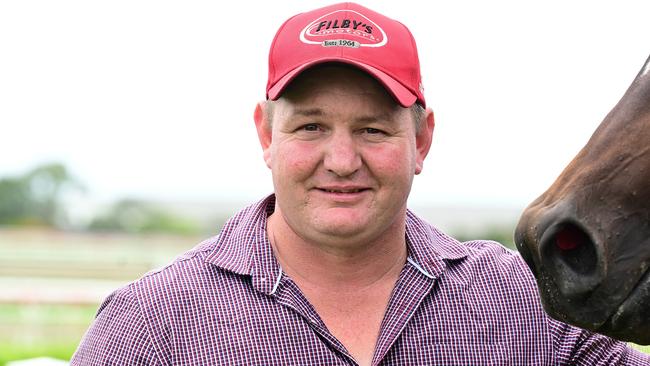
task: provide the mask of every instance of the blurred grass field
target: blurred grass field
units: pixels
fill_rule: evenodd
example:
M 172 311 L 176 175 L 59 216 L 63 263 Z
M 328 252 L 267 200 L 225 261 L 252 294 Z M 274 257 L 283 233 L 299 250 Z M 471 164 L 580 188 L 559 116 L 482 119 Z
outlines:
M 189 236 L 117 235 L 53 232 L 42 230 L 0 230 L 0 366 L 5 365 L 8 361 L 47 356 L 64 360 L 69 360 L 86 330 L 92 321 L 102 299 L 115 289 L 139 277 L 150 269 L 159 267 L 170 261 L 177 255 L 195 246 L 202 238 Z M 650 347 L 633 346 L 649 354 Z
M 69 360 L 77 346 L 83 333 L 92 320 L 97 309 L 97 305 L 21 304 L 0 304 L 0 365 L 3 365 L 9 361 L 46 356 L 64 360 Z
M 10 361 L 46 356 L 64 360 L 69 360 L 94 317 L 103 298 L 119 287 L 139 277 L 148 271 L 166 264 L 176 256 L 196 245 L 203 238 L 190 236 L 105 234 L 69 233 L 47 230 L 18 230 L 0 229 L 0 366 Z

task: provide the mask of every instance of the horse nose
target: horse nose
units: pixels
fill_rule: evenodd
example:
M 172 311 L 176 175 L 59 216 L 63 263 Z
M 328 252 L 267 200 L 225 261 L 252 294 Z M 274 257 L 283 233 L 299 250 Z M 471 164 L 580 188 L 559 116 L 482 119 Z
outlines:
M 568 298 L 577 298 L 586 296 L 594 290 L 602 281 L 605 275 L 605 263 L 602 259 L 602 252 L 587 230 L 577 223 L 569 221 L 563 221 L 550 226 L 542 235 L 540 243 L 540 258 L 543 266 L 548 269 L 562 295 Z

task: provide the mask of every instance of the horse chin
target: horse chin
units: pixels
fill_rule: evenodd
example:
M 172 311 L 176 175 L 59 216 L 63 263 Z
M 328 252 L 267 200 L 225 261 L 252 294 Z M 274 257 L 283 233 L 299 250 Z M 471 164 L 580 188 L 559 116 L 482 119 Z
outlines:
M 554 279 L 545 271 L 541 271 L 537 280 L 539 287 L 541 301 L 545 311 L 548 315 L 557 320 L 574 325 L 581 328 L 596 331 L 600 328 L 607 322 L 609 315 L 602 302 L 593 301 L 588 297 L 567 297 L 563 295 L 556 284 Z
M 650 303 L 650 270 L 648 270 L 627 297 L 615 311 L 605 324 L 594 331 L 622 340 L 644 345 L 650 344 L 650 312 L 648 306 Z
M 598 333 L 620 340 L 645 345 L 650 345 L 650 312 L 648 308 L 650 301 L 650 270 L 648 270 L 634 288 L 617 308 L 608 315 L 606 309 L 597 307 L 593 299 L 585 299 L 581 301 L 577 299 L 567 299 L 560 294 L 553 282 L 546 282 L 551 279 L 542 274 L 540 280 L 540 289 L 542 301 L 545 310 L 552 318 Z

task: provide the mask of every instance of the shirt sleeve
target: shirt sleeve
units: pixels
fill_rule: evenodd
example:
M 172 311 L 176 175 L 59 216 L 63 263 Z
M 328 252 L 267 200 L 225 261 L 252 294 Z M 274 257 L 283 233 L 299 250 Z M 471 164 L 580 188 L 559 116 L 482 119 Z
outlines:
M 161 365 L 157 357 L 143 316 L 136 298 L 129 285 L 112 293 L 101 305 L 94 321 L 84 336 L 70 363 L 71 366 L 81 365 L 85 366 L 100 365 Z
M 561 365 L 573 365 L 594 366 L 601 365 L 605 366 L 618 365 L 650 365 L 650 355 L 645 354 L 630 347 L 624 342 L 602 335 L 578 328 L 556 320 L 549 317 L 549 325 L 553 338 L 554 347 L 556 352 L 556 364 Z

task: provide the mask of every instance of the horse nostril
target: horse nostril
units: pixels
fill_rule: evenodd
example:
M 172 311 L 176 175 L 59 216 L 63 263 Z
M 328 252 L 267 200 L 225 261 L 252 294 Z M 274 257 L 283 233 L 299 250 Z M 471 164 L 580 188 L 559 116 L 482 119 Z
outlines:
M 572 225 L 567 225 L 560 230 L 560 231 L 556 233 L 555 239 L 555 243 L 558 248 L 562 251 L 570 251 L 575 249 L 581 247 L 587 243 L 588 238 L 581 230 L 576 227 Z
M 587 293 L 597 286 L 600 280 L 602 270 L 599 266 L 599 256 L 596 245 L 588 234 L 579 225 L 569 222 L 562 222 L 551 228 L 543 235 L 542 244 L 542 260 L 544 264 L 554 275 L 555 280 L 561 291 L 567 296 L 577 296 Z
M 562 261 L 571 269 L 577 273 L 582 274 L 588 274 L 594 272 L 597 266 L 597 255 L 594 243 L 585 232 L 576 225 L 568 223 L 561 226 L 556 233 L 554 238 L 556 251 L 555 256 Z

